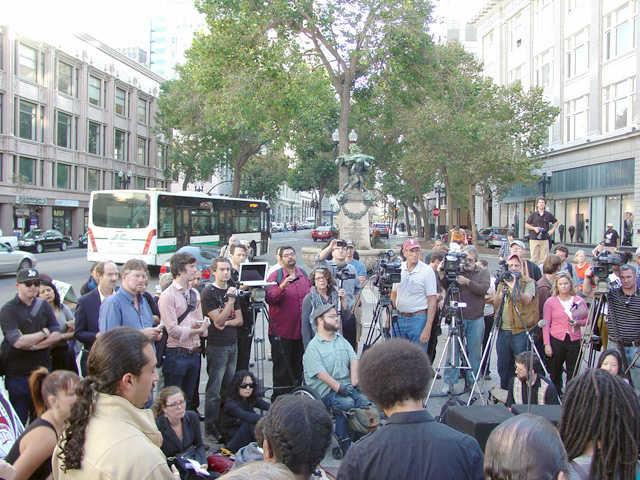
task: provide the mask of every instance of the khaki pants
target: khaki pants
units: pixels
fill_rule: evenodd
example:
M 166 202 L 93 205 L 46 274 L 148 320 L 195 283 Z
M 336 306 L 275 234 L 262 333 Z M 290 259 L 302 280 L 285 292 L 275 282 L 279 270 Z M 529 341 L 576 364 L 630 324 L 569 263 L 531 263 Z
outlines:
M 546 259 L 549 253 L 549 242 L 547 239 L 543 240 L 538 240 L 530 239 L 531 259 L 532 262 L 537 265 L 542 264 Z M 535 232 L 532 232 L 532 235 L 535 235 Z

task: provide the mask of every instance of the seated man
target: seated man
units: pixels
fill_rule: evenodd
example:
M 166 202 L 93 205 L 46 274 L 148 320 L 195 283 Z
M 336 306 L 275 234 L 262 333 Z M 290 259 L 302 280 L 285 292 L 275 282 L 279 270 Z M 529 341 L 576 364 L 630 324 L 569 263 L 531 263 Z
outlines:
M 333 305 L 327 304 L 315 309 L 313 315 L 317 328 L 317 334 L 309 343 L 303 357 L 303 365 L 305 381 L 308 386 L 316 391 L 326 406 L 340 412 L 370 404 L 369 400 L 354 388 L 358 383 L 358 359 L 356 353 L 344 337 L 338 333 L 340 326 L 339 317 Z M 336 414 L 335 419 L 335 430 L 343 452 L 347 451 L 351 443 L 351 439 L 348 432 L 346 418 L 341 414 Z
M 529 388 L 531 385 L 531 404 L 546 405 L 559 405 L 559 400 L 557 392 L 552 382 L 547 378 L 536 373 L 541 367 L 540 361 L 536 354 L 533 357 L 533 367 L 529 375 L 529 370 L 531 363 L 531 351 L 526 351 L 517 355 L 515 360 L 516 366 L 516 376 L 512 378 L 509 384 L 506 405 L 509 409 L 513 404 L 528 404 Z

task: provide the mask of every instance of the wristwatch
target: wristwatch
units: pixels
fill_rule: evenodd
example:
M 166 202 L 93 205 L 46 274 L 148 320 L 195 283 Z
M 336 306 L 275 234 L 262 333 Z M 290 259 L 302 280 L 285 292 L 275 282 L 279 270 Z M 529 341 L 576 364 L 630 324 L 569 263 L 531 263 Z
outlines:
M 44 328 L 41 330 L 44 335 L 44 339 L 46 339 L 49 335 Z

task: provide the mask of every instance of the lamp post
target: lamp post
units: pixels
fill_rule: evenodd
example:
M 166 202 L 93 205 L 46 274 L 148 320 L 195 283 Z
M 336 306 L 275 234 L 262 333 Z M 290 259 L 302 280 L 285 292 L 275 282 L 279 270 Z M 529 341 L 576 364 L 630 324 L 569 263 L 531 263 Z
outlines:
M 352 129 L 348 136 L 350 144 L 355 143 L 357 142 L 358 136 L 354 129 Z
M 339 130 L 336 128 L 332 134 L 332 140 L 334 144 L 334 157 L 338 157 L 339 139 Z
M 198 180 L 194 184 L 194 191 L 197 192 L 203 192 L 204 188 L 204 183 L 206 182 Z
M 541 174 L 538 181 L 542 188 L 542 198 L 546 198 L 547 187 L 551 182 L 552 173 L 549 169 L 548 171 Z
M 231 183 L 234 181 L 231 179 L 229 180 L 225 180 L 221 181 L 214 185 L 208 190 L 207 195 L 211 195 L 211 192 L 218 186 L 225 183 Z
M 120 188 L 123 189 L 128 189 L 130 185 L 132 176 L 132 173 L 130 169 L 126 174 L 121 170 L 118 171 L 118 175 L 120 182 Z
M 440 195 L 445 193 L 446 191 L 444 182 L 437 180 L 434 184 L 434 191 L 436 195 L 436 206 L 440 211 Z M 434 240 L 438 238 L 439 230 L 440 219 L 440 215 L 437 215 L 435 222 L 435 229 Z

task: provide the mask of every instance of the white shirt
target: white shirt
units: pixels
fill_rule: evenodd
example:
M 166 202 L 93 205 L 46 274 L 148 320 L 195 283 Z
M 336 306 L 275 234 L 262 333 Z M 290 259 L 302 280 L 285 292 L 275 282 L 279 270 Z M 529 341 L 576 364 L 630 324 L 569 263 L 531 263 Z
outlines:
M 427 297 L 437 295 L 437 285 L 435 273 L 431 267 L 420 261 L 419 260 L 413 271 L 409 272 L 406 261 L 401 264 L 401 282 L 393 285 L 393 290 L 397 292 L 396 301 L 396 307 L 400 313 L 414 313 L 428 308 L 428 302 Z

